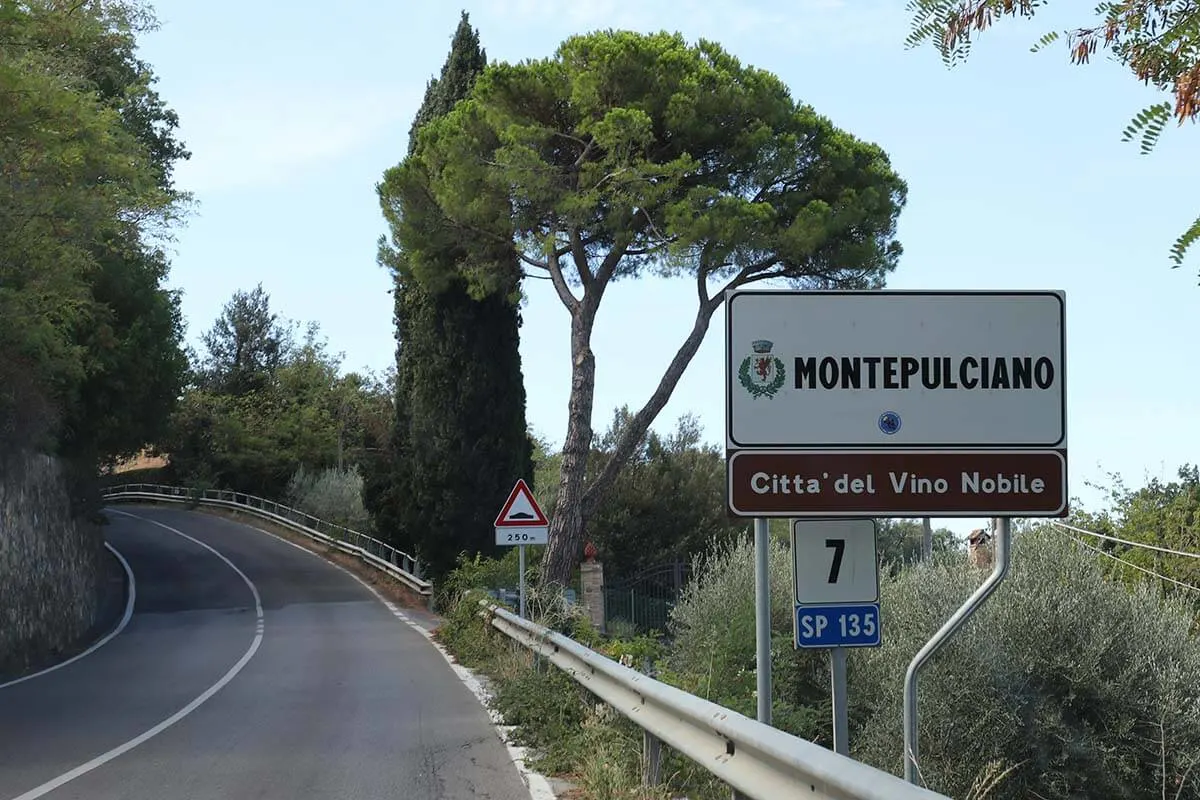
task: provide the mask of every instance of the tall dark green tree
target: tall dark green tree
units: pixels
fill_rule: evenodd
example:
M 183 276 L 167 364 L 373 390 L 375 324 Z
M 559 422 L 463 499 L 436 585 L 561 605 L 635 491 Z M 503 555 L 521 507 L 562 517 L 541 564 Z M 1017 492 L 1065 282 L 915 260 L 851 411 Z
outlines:
M 395 234 L 401 217 L 411 209 L 400 207 L 394 168 L 387 171 L 378 191 L 383 211 L 393 233 L 391 241 L 380 240 L 380 261 L 394 273 L 397 350 L 396 422 L 391 444 L 391 470 L 384 481 L 375 476 L 368 484 L 368 501 L 375 511 L 377 527 L 405 545 L 413 548 L 435 578 L 452 567 L 460 551 L 491 553 L 495 548 L 492 522 L 496 511 L 517 477 L 532 479 L 532 447 L 525 422 L 525 396 L 519 351 L 519 310 L 521 270 L 515 249 L 510 245 L 492 247 L 486 258 L 504 266 L 499 288 L 484 295 L 472 294 L 464 277 L 427 284 L 417 279 Z M 409 156 L 414 150 L 419 129 L 450 112 L 470 91 L 487 58 L 464 11 L 439 78 L 430 82 L 409 134 Z M 447 264 L 447 273 L 469 273 L 474 266 L 465 247 L 450 241 L 435 257 Z

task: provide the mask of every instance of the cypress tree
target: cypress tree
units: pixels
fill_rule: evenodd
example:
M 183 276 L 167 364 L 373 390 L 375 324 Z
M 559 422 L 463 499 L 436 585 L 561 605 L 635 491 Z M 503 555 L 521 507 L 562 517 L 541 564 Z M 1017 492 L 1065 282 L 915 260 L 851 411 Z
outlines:
M 525 421 L 525 396 L 519 351 L 519 265 L 514 250 L 499 254 L 509 271 L 501 290 L 479 300 L 470 295 L 462 279 L 434 287 L 421 284 L 408 269 L 403 249 L 381 241 L 380 260 L 393 271 L 397 352 L 395 427 L 388 447 L 390 466 L 384 477 L 368 480 L 367 497 L 379 528 L 401 546 L 414 549 L 431 577 L 438 578 L 453 567 L 459 552 L 495 554 L 493 518 L 517 477 L 532 478 L 532 447 Z M 423 103 L 410 128 L 408 155 L 415 153 L 419 128 L 449 111 L 467 95 L 487 62 L 477 34 L 464 11 L 440 76 L 428 84 Z M 397 213 L 387 174 L 378 189 L 385 216 L 392 221 Z M 455 248 L 443 254 L 447 260 L 462 261 L 466 250 Z

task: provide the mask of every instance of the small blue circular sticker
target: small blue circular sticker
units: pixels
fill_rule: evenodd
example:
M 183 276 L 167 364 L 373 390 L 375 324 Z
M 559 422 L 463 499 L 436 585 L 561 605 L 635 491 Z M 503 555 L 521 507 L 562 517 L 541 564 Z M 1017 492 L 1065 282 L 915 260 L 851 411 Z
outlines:
M 892 411 L 887 411 L 880 416 L 878 422 L 879 427 L 882 432 L 887 435 L 893 435 L 899 431 L 901 427 L 901 419 L 899 415 Z

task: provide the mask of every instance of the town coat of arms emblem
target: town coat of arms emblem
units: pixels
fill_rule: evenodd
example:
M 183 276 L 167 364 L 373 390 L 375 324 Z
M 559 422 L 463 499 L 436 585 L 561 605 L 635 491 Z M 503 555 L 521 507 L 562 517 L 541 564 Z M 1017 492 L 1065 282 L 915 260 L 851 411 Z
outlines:
M 772 354 L 773 342 L 766 340 L 754 340 L 752 344 L 753 353 L 745 357 L 741 364 L 738 374 L 739 382 L 753 398 L 765 397 L 772 398 L 783 386 L 786 379 L 786 370 L 783 361 Z

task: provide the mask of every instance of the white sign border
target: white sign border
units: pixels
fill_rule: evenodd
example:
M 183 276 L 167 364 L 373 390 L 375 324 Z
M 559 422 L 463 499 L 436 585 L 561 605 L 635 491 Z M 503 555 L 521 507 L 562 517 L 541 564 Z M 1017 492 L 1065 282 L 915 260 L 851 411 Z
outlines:
M 548 534 L 549 526 L 510 526 L 508 527 L 495 527 L 496 539 L 496 545 L 508 547 L 523 545 L 548 545 Z M 501 541 L 501 537 L 513 534 L 524 534 L 539 537 L 533 540 L 514 542 Z
M 819 517 L 802 517 L 792 519 L 790 526 L 792 553 L 792 579 L 794 604 L 798 607 L 818 607 L 880 605 L 880 575 L 878 545 L 878 520 L 870 517 L 833 517 L 826 515 Z M 840 525 L 851 523 L 869 523 L 871 528 L 875 571 L 875 594 L 873 599 L 862 601 L 813 602 L 800 602 L 799 591 L 798 571 L 796 567 L 796 540 L 801 535 L 797 531 L 797 526 L 821 523 Z
M 931 510 L 892 512 L 837 511 L 822 510 L 810 512 L 791 510 L 784 512 L 743 511 L 734 506 L 733 478 L 733 462 L 740 455 L 778 455 L 789 451 L 754 448 L 728 451 L 726 458 L 726 496 L 728 513 L 737 519 L 756 518 L 840 519 L 853 518 L 918 518 L 922 517 L 945 518 L 979 518 L 996 517 L 1050 519 L 1066 517 L 1070 503 L 1066 454 L 1060 450 L 1031 449 L 1015 450 L 972 449 L 932 451 L 949 455 L 1043 455 L 1053 452 L 1059 460 L 1064 488 L 1062 502 L 1054 512 L 1014 512 L 1010 510 L 959 511 Z M 862 448 L 834 450 L 826 448 L 795 451 L 807 455 L 834 454 L 852 452 L 858 455 L 868 455 L 872 453 L 929 455 L 931 451 L 914 449 L 890 450 L 875 447 L 865 453 Z
M 734 301 L 740 296 L 794 296 L 817 297 L 823 296 L 966 297 L 1016 297 L 1051 296 L 1059 301 L 1060 331 L 1059 375 L 1062 389 L 1061 398 L 1060 439 L 1053 443 L 957 443 L 953 444 L 904 442 L 902 448 L 931 451 L 980 450 L 1057 450 L 1067 448 L 1067 378 L 1065 292 L 1058 290 L 817 290 L 768 289 L 739 287 L 725 292 L 725 406 L 726 450 L 813 451 L 891 449 L 878 443 L 864 443 L 807 445 L 800 443 L 765 443 L 741 444 L 733 438 L 733 405 L 734 379 L 732 363 Z

